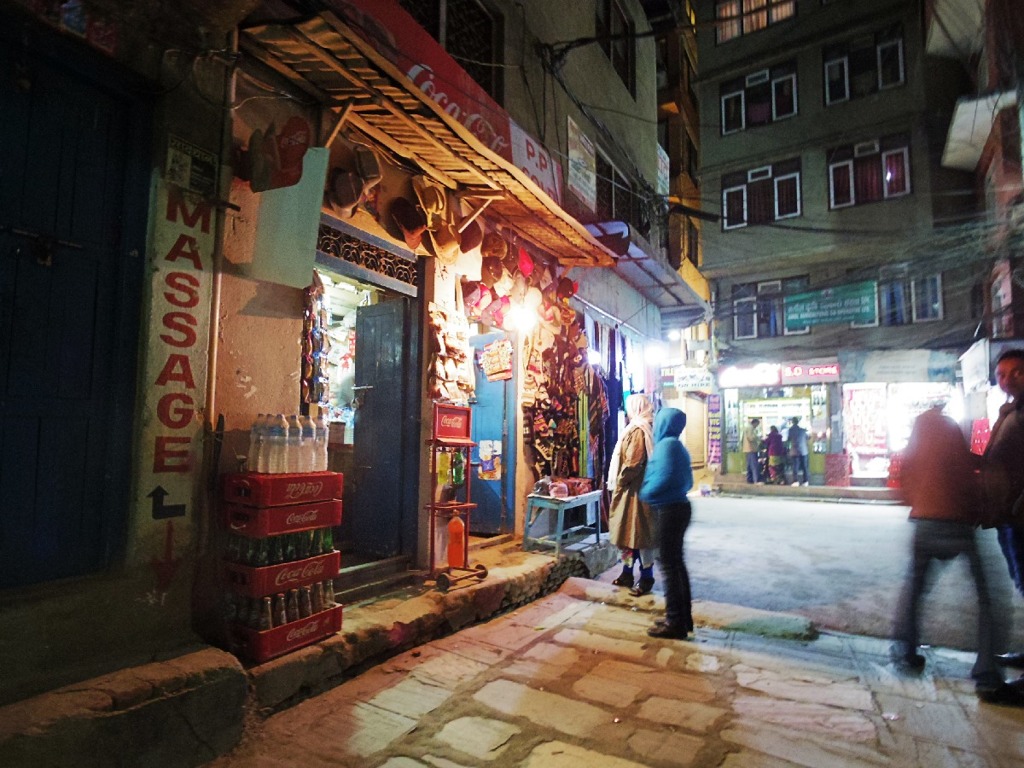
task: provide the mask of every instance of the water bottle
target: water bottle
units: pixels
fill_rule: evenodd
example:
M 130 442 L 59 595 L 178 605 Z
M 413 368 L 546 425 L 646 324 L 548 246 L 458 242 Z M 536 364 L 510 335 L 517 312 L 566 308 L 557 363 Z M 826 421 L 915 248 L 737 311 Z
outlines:
M 260 413 L 254 420 L 251 425 L 247 461 L 247 469 L 251 472 L 258 472 L 259 458 L 264 438 L 265 419 L 267 415 Z
M 264 442 L 266 446 L 264 467 L 259 471 L 276 474 L 287 472 L 288 434 L 288 421 L 282 413 L 268 419 Z
M 309 416 L 301 416 L 300 421 L 302 432 L 302 460 L 299 472 L 309 472 L 316 471 L 317 467 L 318 448 L 316 424 Z
M 295 473 L 303 471 L 300 467 L 302 462 L 302 429 L 298 415 L 292 414 L 287 419 L 287 462 L 285 471 L 289 473 Z
M 328 466 L 329 425 L 321 412 L 318 417 L 315 423 L 316 444 L 315 457 L 313 464 L 314 471 L 326 471 Z

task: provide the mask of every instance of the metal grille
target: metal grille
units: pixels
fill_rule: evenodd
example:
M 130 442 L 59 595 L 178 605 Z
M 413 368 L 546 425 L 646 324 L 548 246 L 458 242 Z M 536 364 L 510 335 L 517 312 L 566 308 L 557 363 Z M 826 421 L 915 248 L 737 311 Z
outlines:
M 496 62 L 495 54 L 494 25 L 489 14 L 474 0 L 447 0 L 447 21 L 445 46 L 447 50 L 465 70 L 488 94 L 498 101 L 496 67 L 489 65 Z
M 417 286 L 417 270 L 415 262 L 395 255 L 385 250 L 335 229 L 325 223 L 320 223 L 318 235 L 317 250 L 328 255 L 362 267 L 378 274 L 395 279 L 412 286 Z

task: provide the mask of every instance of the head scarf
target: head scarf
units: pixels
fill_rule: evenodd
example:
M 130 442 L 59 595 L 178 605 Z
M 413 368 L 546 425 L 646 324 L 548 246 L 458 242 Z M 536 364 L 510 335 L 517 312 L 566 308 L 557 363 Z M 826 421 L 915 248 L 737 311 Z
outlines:
M 619 470 L 621 446 L 632 431 L 637 429 L 642 430 L 646 454 L 649 459 L 654 447 L 652 425 L 654 413 L 652 405 L 645 394 L 631 394 L 626 400 L 626 413 L 629 421 L 614 448 L 609 466 L 608 481 L 608 487 L 614 489 Z

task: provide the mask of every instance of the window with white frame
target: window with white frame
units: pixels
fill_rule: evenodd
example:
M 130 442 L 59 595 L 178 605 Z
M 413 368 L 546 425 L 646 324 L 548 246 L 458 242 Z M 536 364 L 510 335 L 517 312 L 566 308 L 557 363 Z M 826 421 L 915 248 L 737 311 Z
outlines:
M 882 267 L 879 271 L 879 278 L 876 285 L 876 316 L 873 322 L 858 324 L 853 322 L 852 327 L 871 327 L 878 326 L 889 327 L 936 321 L 943 319 L 942 274 L 934 274 L 921 277 L 911 277 L 909 263 L 901 263 Z
M 741 77 L 723 83 L 720 88 L 721 116 L 721 131 L 724 135 L 782 120 L 796 115 L 798 110 L 796 62 L 787 62 L 783 64 L 749 73 Z
M 800 159 L 796 158 L 772 164 L 729 174 L 722 177 L 722 193 L 723 229 L 728 230 L 800 216 L 802 212 L 800 173 Z
M 904 196 L 911 192 L 909 152 L 909 138 L 904 133 L 829 149 L 827 156 L 829 183 L 829 208 L 835 209 Z
M 869 35 L 837 45 L 827 47 L 823 50 L 825 103 L 831 105 L 862 97 L 904 84 L 905 78 L 904 49 L 902 27 L 896 26 L 874 35 Z
M 722 43 L 764 29 L 771 25 L 793 17 L 796 11 L 796 0 L 717 0 L 716 5 L 716 43 Z
M 807 334 L 810 330 L 808 325 L 790 326 L 785 323 L 785 296 L 807 290 L 809 279 L 806 275 L 788 278 L 734 285 L 732 289 L 733 315 L 734 326 L 733 335 L 736 340 Z

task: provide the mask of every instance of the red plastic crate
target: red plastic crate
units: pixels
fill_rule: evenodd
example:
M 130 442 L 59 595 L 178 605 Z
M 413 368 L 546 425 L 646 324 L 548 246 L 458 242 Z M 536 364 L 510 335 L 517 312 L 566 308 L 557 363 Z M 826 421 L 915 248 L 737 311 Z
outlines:
M 236 593 L 251 597 L 261 597 L 278 593 L 335 577 L 340 572 L 340 552 L 335 551 L 301 560 L 260 567 L 254 567 L 228 562 L 224 563 L 226 585 Z
M 337 605 L 329 609 L 306 618 L 264 631 L 255 630 L 238 624 L 233 625 L 236 652 L 256 662 L 261 663 L 299 648 L 313 643 L 341 631 L 343 606 Z
M 256 507 L 268 507 L 307 503 L 342 498 L 343 474 L 335 472 L 323 472 L 282 474 L 244 473 L 225 473 L 222 482 L 222 496 L 225 501 Z
M 342 518 L 342 501 L 338 499 L 309 503 L 274 507 L 254 507 L 230 503 L 222 504 L 224 527 L 230 532 L 249 537 L 264 537 L 339 525 Z

